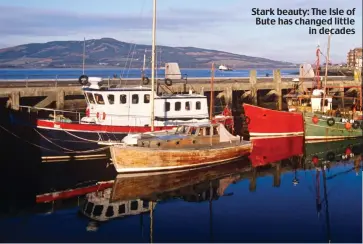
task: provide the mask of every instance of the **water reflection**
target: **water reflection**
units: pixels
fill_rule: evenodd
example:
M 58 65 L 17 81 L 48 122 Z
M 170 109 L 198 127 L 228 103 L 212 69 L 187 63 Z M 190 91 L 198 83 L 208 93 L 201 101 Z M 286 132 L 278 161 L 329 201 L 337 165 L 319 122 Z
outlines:
M 362 144 L 358 141 L 305 144 L 302 137 L 259 139 L 255 141 L 251 155 L 244 160 L 236 161 L 217 166 L 178 172 L 116 175 L 109 172 L 107 177 L 103 176 L 99 165 L 93 173 L 92 179 L 96 179 L 96 171 L 100 180 L 86 181 L 85 170 L 92 167 L 84 164 L 72 178 L 77 179 L 82 175 L 87 184 L 78 184 L 77 187 L 65 186 L 64 179 L 57 186 L 66 190 L 59 189 L 54 193 L 37 194 L 36 200 L 37 204 L 27 214 L 41 223 L 46 220 L 32 211 L 52 213 L 47 215 L 55 224 L 46 227 L 51 233 L 55 230 L 62 233 L 64 241 L 160 242 L 170 241 L 195 242 L 267 242 L 280 241 L 314 242 L 361 241 L 361 198 Z M 38 238 L 42 230 L 29 224 L 17 229 L 18 235 L 6 234 L 1 236 L 6 241 L 61 241 L 55 236 Z M 14 227 L 14 214 L 0 220 L 0 228 L 6 233 Z M 72 237 L 72 231 L 56 223 L 67 217 L 68 224 L 77 230 L 78 238 Z M 60 212 L 60 209 L 69 209 L 73 215 Z M 69 166 L 67 173 L 75 171 Z M 352 178 L 352 172 L 358 180 Z M 41 188 L 49 189 L 49 185 Z M 56 169 L 59 175 L 59 165 Z M 116 229 L 122 230 L 122 235 Z M 105 165 L 104 161 L 98 163 Z

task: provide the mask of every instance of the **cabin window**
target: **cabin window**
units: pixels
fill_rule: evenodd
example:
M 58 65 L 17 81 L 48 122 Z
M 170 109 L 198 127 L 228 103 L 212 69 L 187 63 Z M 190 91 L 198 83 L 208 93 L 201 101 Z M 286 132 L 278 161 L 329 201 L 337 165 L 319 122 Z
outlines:
M 196 110 L 201 110 L 201 103 L 202 102 L 198 101 L 196 103 Z
M 139 102 L 139 96 L 137 94 L 133 94 L 132 97 L 132 104 L 138 104 Z
M 213 135 L 218 135 L 218 128 L 217 127 L 213 127 Z
M 324 106 L 328 106 L 328 99 L 325 99 Z
M 150 95 L 149 94 L 145 94 L 144 97 L 144 103 L 150 103 Z
M 175 109 L 174 110 L 176 111 L 180 111 L 181 109 L 181 102 L 175 102 Z
M 191 109 L 190 104 L 190 102 L 185 102 L 185 110 L 188 111 Z
M 212 134 L 210 133 L 211 131 L 210 127 L 206 127 L 205 130 L 205 134 L 206 136 L 210 136 Z
M 203 136 L 205 129 L 206 128 L 200 128 L 199 131 L 198 136 Z
M 111 205 L 109 206 L 108 207 L 105 214 L 106 217 L 112 217 L 114 214 L 113 206 Z
M 181 126 L 177 128 L 176 133 L 177 134 L 182 134 L 186 133 L 187 129 L 187 127 L 183 126 Z
M 123 205 L 119 205 L 118 210 L 118 214 L 122 214 L 125 213 L 125 204 L 121 204 Z
M 88 202 L 87 206 L 86 207 L 85 212 L 90 215 L 91 215 L 94 205 L 92 202 Z
M 101 215 L 103 210 L 103 206 L 101 205 L 96 205 L 94 209 L 93 214 L 95 216 L 100 216 Z
M 103 97 L 101 94 L 94 94 L 95 98 L 97 104 L 105 104 Z
M 89 101 L 86 93 L 84 93 L 84 96 L 87 103 L 89 103 Z
M 126 104 L 127 102 L 127 96 L 125 94 L 121 94 L 120 97 L 120 103 L 122 104 Z
M 130 206 L 131 210 L 137 210 L 138 208 L 138 202 L 136 201 L 132 201 L 131 204 L 131 208 Z
M 109 104 L 114 104 L 114 95 L 112 94 L 111 94 L 107 95 L 107 96 Z
M 87 97 L 89 101 L 91 104 L 95 104 L 95 101 L 92 93 L 87 93 Z
M 197 131 L 197 128 L 193 127 L 191 127 L 188 132 L 188 134 L 193 135 L 195 135 Z
M 165 106 L 165 112 L 170 111 L 170 102 L 165 102 L 164 108 Z
M 146 208 L 144 209 L 149 208 L 149 202 L 147 201 L 143 201 L 143 208 Z

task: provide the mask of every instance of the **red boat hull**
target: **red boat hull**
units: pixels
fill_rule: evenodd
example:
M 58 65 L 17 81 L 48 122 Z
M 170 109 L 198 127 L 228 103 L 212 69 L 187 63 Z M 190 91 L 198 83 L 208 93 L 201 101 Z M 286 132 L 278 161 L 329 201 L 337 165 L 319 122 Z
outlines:
M 270 163 L 278 162 L 278 161 L 289 158 L 293 156 L 300 156 L 304 154 L 304 136 L 291 136 L 289 137 L 283 137 L 271 138 L 257 139 L 259 138 L 252 139 L 252 143 L 253 147 L 252 151 L 249 157 L 251 161 L 253 167 L 266 165 Z
M 53 130 L 68 131 L 76 132 L 93 133 L 120 133 L 124 134 L 131 133 L 142 133 L 151 131 L 151 127 L 145 126 L 112 126 L 106 125 L 88 124 L 72 123 L 58 122 L 47 120 L 37 120 L 37 128 Z M 157 127 L 157 126 L 153 128 L 156 131 L 168 129 L 171 129 L 176 126 L 169 126 Z
M 251 137 L 270 137 L 289 136 L 304 135 L 304 122 L 303 115 L 300 113 L 288 112 L 273 110 L 247 104 L 243 104 L 245 116 L 249 117 L 250 121 L 248 125 L 248 130 Z

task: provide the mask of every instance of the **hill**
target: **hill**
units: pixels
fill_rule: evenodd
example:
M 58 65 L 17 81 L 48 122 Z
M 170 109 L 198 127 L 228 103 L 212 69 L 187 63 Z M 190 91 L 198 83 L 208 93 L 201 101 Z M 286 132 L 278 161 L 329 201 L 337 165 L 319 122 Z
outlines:
M 0 49 L 0 67 L 36 68 L 37 67 L 82 67 L 83 46 L 84 41 L 55 41 L 45 43 L 33 43 Z M 192 47 L 179 47 L 157 46 L 157 53 L 158 67 L 163 66 L 165 62 L 178 62 L 181 68 L 210 68 L 213 61 L 218 65 L 223 64 L 237 68 L 278 68 L 297 67 L 291 63 L 271 60 L 263 58 L 241 55 L 215 50 L 211 50 Z M 147 64 L 150 64 L 151 49 L 151 45 L 140 45 L 123 42 L 110 38 L 104 38 L 100 39 L 86 40 L 86 66 L 112 67 L 115 66 L 126 67 L 141 68 L 143 63 L 143 57 L 146 49 Z

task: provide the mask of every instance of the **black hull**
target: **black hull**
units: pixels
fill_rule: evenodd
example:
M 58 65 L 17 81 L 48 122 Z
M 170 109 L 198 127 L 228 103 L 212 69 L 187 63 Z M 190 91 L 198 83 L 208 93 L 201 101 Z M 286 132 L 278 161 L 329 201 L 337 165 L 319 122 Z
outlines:
M 42 152 L 42 156 L 63 156 L 82 155 L 86 155 L 105 154 L 109 155 L 109 151 L 108 146 L 104 145 L 100 145 L 96 142 L 101 141 L 120 141 L 127 135 L 118 133 L 117 134 L 105 133 L 76 132 L 72 131 L 50 130 L 51 129 L 36 128 L 37 131 L 40 137 L 40 145 L 43 147 Z

